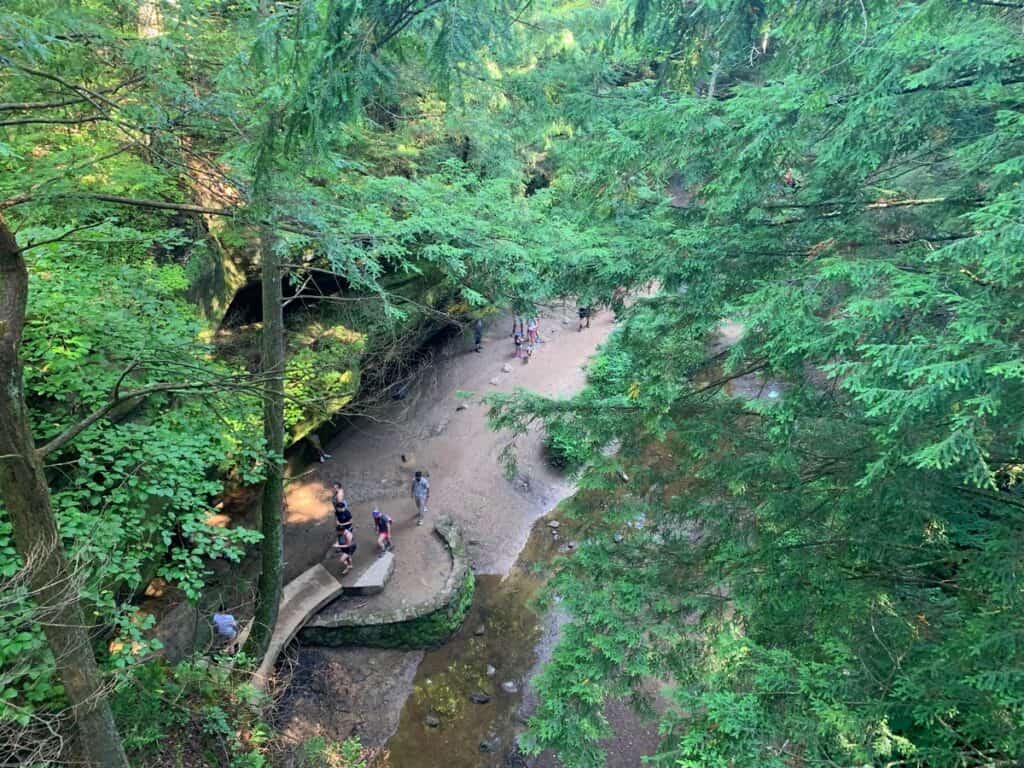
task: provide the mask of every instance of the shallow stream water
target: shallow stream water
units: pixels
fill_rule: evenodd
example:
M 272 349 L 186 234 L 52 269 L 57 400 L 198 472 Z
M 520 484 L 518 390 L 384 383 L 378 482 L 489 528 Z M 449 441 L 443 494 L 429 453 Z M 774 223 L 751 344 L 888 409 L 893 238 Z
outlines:
M 541 616 L 530 607 L 544 581 L 543 566 L 556 553 L 556 545 L 544 518 L 536 523 L 527 544 L 513 568 L 503 577 L 488 575 L 477 577 L 475 598 L 462 628 L 446 645 L 425 654 L 416 674 L 412 695 L 406 700 L 396 734 L 388 741 L 393 768 L 497 768 L 508 764 L 506 757 L 514 751 L 515 736 L 523 729 L 523 702 L 529 678 L 550 635 Z

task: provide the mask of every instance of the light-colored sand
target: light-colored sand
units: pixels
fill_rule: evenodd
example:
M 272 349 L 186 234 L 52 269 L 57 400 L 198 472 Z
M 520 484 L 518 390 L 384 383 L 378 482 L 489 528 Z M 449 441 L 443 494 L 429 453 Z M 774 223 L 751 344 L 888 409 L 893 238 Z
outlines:
M 548 396 L 569 396 L 583 387 L 585 363 L 614 327 L 611 312 L 597 312 L 589 329 L 578 332 L 574 305 L 547 311 L 541 321 L 542 339 L 528 365 L 514 359 L 510 316 L 497 319 L 486 330 L 483 353 L 474 353 L 469 337 L 453 342 L 417 385 L 379 421 L 357 420 L 326 448 L 333 457 L 290 484 L 286 492 L 285 580 L 322 561 L 333 568 L 334 518 L 330 503 L 330 482 L 337 480 L 343 483 L 356 522 L 357 560 L 375 557 L 371 512 L 375 504 L 395 519 L 396 568 L 382 596 L 411 597 L 429 593 L 444 576 L 448 563 L 443 547 L 428 525 L 416 527 L 410 489 L 414 469 L 428 471 L 431 484 L 430 508 L 451 515 L 462 527 L 476 572 L 501 575 L 508 571 L 526 542 L 532 524 L 572 490 L 570 484 L 545 464 L 539 432 L 517 443 L 518 473 L 514 479 L 506 478 L 498 457 L 510 438 L 487 427 L 483 395 L 523 387 Z M 365 649 L 299 648 L 294 680 L 282 703 L 278 721 L 286 741 L 294 743 L 315 734 L 341 739 L 355 731 L 369 744 L 383 744 L 395 730 L 422 653 Z
M 509 481 L 498 459 L 510 436 L 488 430 L 483 395 L 523 387 L 548 396 L 568 396 L 583 387 L 585 362 L 612 329 L 612 313 L 598 312 L 590 328 L 578 333 L 573 305 L 561 310 L 548 311 L 541 319 L 542 339 L 528 365 L 512 357 L 511 318 L 498 318 L 486 330 L 483 353 L 473 353 L 469 338 L 455 340 L 408 394 L 377 421 L 358 420 L 327 448 L 333 457 L 289 485 L 286 492 L 285 581 L 326 557 L 334 540 L 334 520 L 330 502 L 330 482 L 342 482 L 356 522 L 357 560 L 374 556 L 375 538 L 371 515 L 374 504 L 393 517 L 397 562 L 392 586 L 410 593 L 435 588 L 441 551 L 428 526 L 414 526 L 415 507 L 409 493 L 414 469 L 428 473 L 431 485 L 430 508 L 450 514 L 462 527 L 476 572 L 502 574 L 510 568 L 526 540 L 531 523 L 553 507 L 569 491 L 565 480 L 545 464 L 539 432 L 517 442 L 518 474 Z

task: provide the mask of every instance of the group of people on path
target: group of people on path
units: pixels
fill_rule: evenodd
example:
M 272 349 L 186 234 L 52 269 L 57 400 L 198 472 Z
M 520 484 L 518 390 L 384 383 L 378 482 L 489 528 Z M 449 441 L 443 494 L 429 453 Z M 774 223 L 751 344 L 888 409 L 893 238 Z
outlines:
M 357 549 L 354 531 L 355 527 L 351 508 L 346 500 L 342 483 L 335 481 L 332 485 L 331 499 L 336 521 L 337 542 L 333 545 L 343 567 L 342 576 L 350 572 L 353 566 L 353 557 Z M 217 647 L 232 655 L 238 651 L 238 639 L 241 629 L 235 617 L 221 604 L 211 618 Z M 372 512 L 378 556 L 394 551 L 392 540 L 393 519 L 375 506 Z M 429 481 L 422 471 L 415 471 L 412 483 L 411 493 L 416 506 L 417 525 L 422 525 L 427 512 L 430 489 Z
M 332 503 L 336 519 L 336 528 L 337 542 L 334 546 L 343 567 L 341 575 L 345 575 L 353 568 L 353 557 L 357 549 L 354 532 L 354 525 L 352 512 L 345 498 L 343 486 L 335 480 L 332 484 Z M 394 550 L 392 535 L 393 519 L 375 506 L 372 512 L 372 518 L 377 539 L 376 544 L 379 557 Z M 429 481 L 422 471 L 416 471 L 412 483 L 411 493 L 417 509 L 417 525 L 422 525 L 426 514 L 430 488 Z
M 515 347 L 515 358 L 523 360 L 524 364 L 528 363 L 535 349 L 535 345 L 543 342 L 540 336 L 539 320 L 537 316 L 524 317 L 520 315 L 514 315 L 511 334 Z
M 337 541 L 332 548 L 337 551 L 343 568 L 341 575 L 345 575 L 353 569 L 353 557 L 357 549 L 353 515 L 340 482 L 334 481 L 331 498 L 336 521 L 335 529 Z M 513 315 L 511 334 L 515 345 L 515 357 L 527 363 L 532 355 L 536 344 L 541 344 L 539 316 L 533 315 L 528 317 Z M 233 653 L 238 650 L 237 638 L 241 630 L 235 618 L 221 605 L 212 617 L 214 632 L 221 645 Z M 393 519 L 375 506 L 372 511 L 378 557 L 394 550 L 392 535 Z M 424 472 L 415 471 L 411 486 L 411 495 L 415 504 L 417 525 L 423 525 L 430 494 L 430 483 Z M 472 325 L 475 351 L 481 352 L 484 328 L 483 319 L 477 318 Z M 582 304 L 578 307 L 579 331 L 590 327 L 592 307 Z M 324 449 L 317 435 L 312 432 L 307 438 L 316 451 L 318 459 L 321 463 L 332 457 Z M 615 299 L 621 303 L 623 297 L 617 289 Z

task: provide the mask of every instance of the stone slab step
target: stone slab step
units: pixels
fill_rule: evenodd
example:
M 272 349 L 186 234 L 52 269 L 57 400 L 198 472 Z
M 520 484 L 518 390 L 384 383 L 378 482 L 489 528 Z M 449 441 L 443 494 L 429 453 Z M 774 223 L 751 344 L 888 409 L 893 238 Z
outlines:
M 263 687 L 272 673 L 277 657 L 311 616 L 342 593 L 343 587 L 334 576 L 321 565 L 315 565 L 291 581 L 284 587 L 276 625 L 265 656 L 253 679 L 256 685 Z
M 342 592 L 347 595 L 364 596 L 380 593 L 393 573 L 395 565 L 395 558 L 392 553 L 387 552 L 372 563 L 351 583 L 345 584 Z

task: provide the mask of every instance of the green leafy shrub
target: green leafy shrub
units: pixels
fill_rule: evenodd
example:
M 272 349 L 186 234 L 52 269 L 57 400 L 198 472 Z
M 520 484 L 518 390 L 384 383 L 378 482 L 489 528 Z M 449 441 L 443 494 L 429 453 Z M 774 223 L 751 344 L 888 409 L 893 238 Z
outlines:
M 386 764 L 386 754 L 383 750 L 364 747 L 356 735 L 341 742 L 329 741 L 322 737 L 313 737 L 303 742 L 298 753 L 296 768 L 383 768 Z
M 172 765 L 181 756 L 199 757 L 207 763 L 250 768 L 259 768 L 267 763 L 262 751 L 270 730 L 263 720 L 263 713 L 269 702 L 267 696 L 249 684 L 247 672 L 203 660 L 171 666 L 159 660 L 136 666 L 118 687 L 112 699 L 112 707 L 133 765 L 157 766 Z
M 571 423 L 564 420 L 555 420 L 545 426 L 544 448 L 546 459 L 552 466 L 562 470 L 573 471 L 583 466 L 591 456 L 590 448 L 581 435 L 571 427 Z

